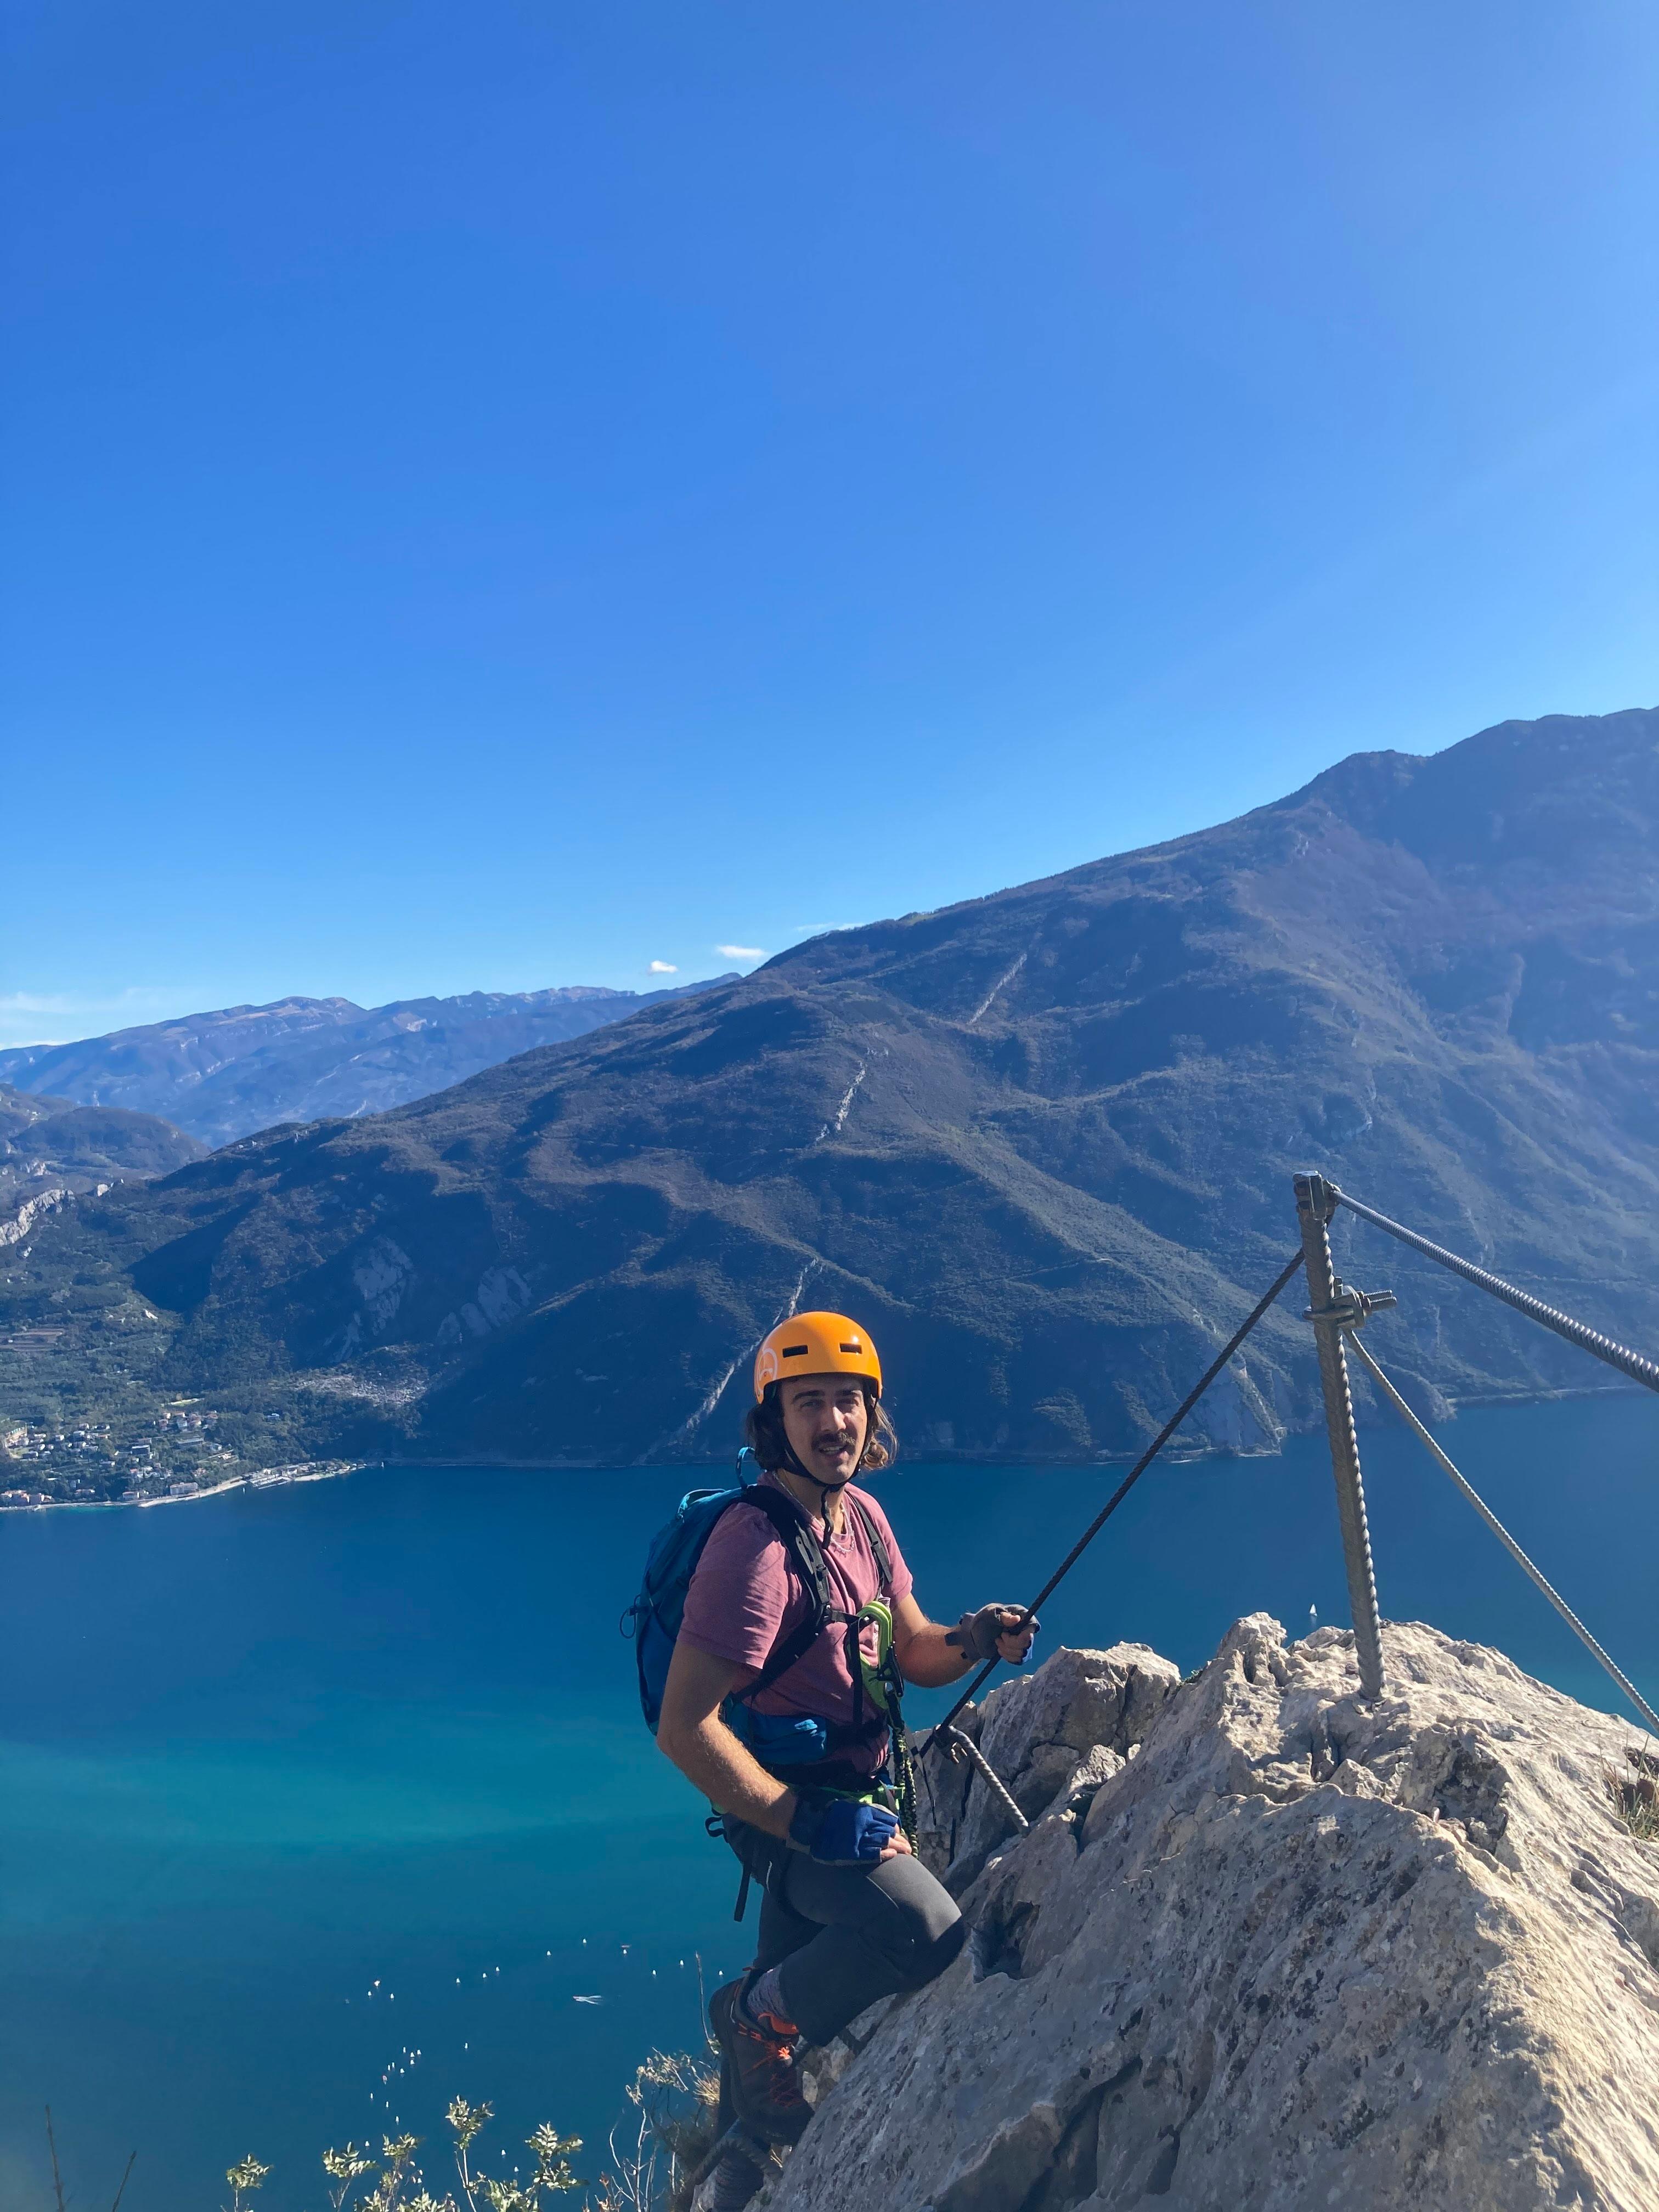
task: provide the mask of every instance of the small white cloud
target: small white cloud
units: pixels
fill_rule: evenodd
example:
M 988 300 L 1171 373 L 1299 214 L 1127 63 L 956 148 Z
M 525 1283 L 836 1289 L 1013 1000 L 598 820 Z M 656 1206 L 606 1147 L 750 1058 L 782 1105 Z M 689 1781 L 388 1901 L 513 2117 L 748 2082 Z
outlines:
M 654 958 L 650 962 L 647 972 L 653 975 L 672 975 L 678 972 L 678 967 L 673 963 L 669 963 Z
M 769 955 L 761 948 L 732 944 L 720 944 L 714 948 L 720 956 L 731 960 L 759 961 L 768 958 Z

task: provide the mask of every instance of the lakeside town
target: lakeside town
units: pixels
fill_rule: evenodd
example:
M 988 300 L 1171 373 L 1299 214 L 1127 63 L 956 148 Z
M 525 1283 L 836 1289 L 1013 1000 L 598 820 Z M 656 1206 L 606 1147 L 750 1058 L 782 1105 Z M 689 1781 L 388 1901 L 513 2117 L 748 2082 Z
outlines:
M 356 1462 L 326 1458 L 256 1468 L 217 1438 L 220 1413 L 185 1399 L 118 1431 L 112 1422 L 88 1422 L 64 1428 L 16 1424 L 0 1435 L 0 1510 L 116 1504 L 143 1505 L 185 1501 L 238 1487 L 261 1489 L 344 1474 Z

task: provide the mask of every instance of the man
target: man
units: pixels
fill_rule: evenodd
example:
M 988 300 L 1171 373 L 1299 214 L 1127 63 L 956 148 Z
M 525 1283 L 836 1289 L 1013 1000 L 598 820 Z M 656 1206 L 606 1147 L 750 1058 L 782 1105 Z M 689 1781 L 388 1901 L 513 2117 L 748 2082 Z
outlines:
M 896 1682 L 948 1686 L 994 1655 L 1017 1664 L 1029 1653 L 1035 1627 L 1015 1605 L 984 1606 L 949 1631 L 928 1620 L 912 1595 L 912 1579 L 881 1507 L 852 1478 L 890 1463 L 897 1442 L 881 1402 L 881 1367 L 866 1334 L 846 1316 L 816 1312 L 793 1316 L 771 1332 L 758 1351 L 746 1433 L 767 1485 L 792 1502 L 822 1554 L 833 1607 L 805 1654 L 757 1692 L 769 1658 L 811 1618 L 815 1596 L 773 1513 L 735 1504 L 715 1523 L 692 1576 L 663 1698 L 659 1745 L 714 1807 L 745 1872 L 764 1884 L 757 1950 L 749 1973 L 714 1992 L 709 2021 L 723 2055 L 723 2107 L 764 2143 L 793 2142 L 810 2118 L 794 2059 L 798 2043 L 824 2044 L 878 1997 L 927 1985 L 957 1956 L 965 1931 L 954 1899 L 915 1856 L 896 1814 L 889 1722 Z M 761 2180 L 753 2160 L 731 2151 L 697 2199 L 717 2212 L 737 2212 Z

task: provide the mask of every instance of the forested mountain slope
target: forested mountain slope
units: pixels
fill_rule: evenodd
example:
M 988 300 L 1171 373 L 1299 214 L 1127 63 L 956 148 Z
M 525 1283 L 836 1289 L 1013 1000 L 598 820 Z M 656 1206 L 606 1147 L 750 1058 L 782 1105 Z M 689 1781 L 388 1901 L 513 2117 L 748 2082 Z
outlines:
M 21 1092 L 0 1082 L 0 1215 L 52 1188 L 81 1193 L 124 1178 L 161 1176 L 204 1155 L 206 1147 L 167 1122 L 150 1115 L 118 1109 L 82 1106 L 66 1098 Z
M 143 1191 L 123 1188 L 39 1240 L 50 1267 L 118 1265 L 176 1322 L 156 1382 L 305 1408 L 315 1449 L 613 1462 L 720 1453 L 734 1438 L 755 1339 L 796 1300 L 850 1309 L 876 1333 L 902 1432 L 923 1450 L 1071 1457 L 1129 1449 L 1164 1413 L 1297 1243 L 1290 1176 L 1308 1165 L 1642 1346 L 1659 1345 L 1659 712 L 1505 724 L 1432 757 L 1360 755 L 1239 821 L 962 905 L 817 939 L 744 979 L 512 1061 L 400 1111 L 251 1139 Z M 1338 1235 L 1354 1280 L 1401 1294 L 1370 1339 L 1422 1401 L 1605 1382 L 1593 1364 L 1351 1221 Z M 1298 1285 L 1197 1419 L 1215 1441 L 1254 1446 L 1311 1417 L 1317 1401 Z

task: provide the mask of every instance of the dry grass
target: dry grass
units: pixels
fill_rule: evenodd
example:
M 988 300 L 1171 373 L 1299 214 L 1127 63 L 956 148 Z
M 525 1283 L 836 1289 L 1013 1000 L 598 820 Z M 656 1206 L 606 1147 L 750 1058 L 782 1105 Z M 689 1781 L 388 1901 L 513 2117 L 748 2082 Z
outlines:
M 612 2130 L 609 2142 L 611 2166 L 600 2180 L 591 2212 L 684 2212 L 690 2201 L 692 2178 L 714 2142 L 718 2130 L 720 2075 L 711 2051 L 701 2057 L 653 2051 L 638 2070 L 627 2094 L 637 2117 L 630 2126 Z
M 457 2186 L 434 2196 L 416 2160 L 420 2140 L 410 2133 L 386 2139 L 378 2154 L 367 2143 L 328 2148 L 322 2159 L 331 2212 L 556 2212 L 555 2199 L 588 2186 L 574 2172 L 570 2160 L 583 2146 L 544 2124 L 526 2142 L 534 2161 L 505 2179 L 474 2169 L 473 2145 L 495 2116 L 489 2102 L 472 2105 L 458 2096 L 446 2113 L 451 2134 Z M 715 2138 L 720 2076 L 710 2051 L 700 2056 L 653 2051 L 626 2092 L 635 2117 L 610 2135 L 611 2164 L 580 2199 L 585 2212 L 682 2212 L 690 2196 L 690 2177 Z M 226 2172 L 232 2201 L 223 2212 L 258 2212 L 253 2201 L 271 2169 L 251 2155 Z M 68 2211 L 59 2186 L 58 2212 Z
M 1659 1842 L 1659 1758 L 1633 1747 L 1626 1753 L 1627 1765 L 1624 1770 L 1608 1769 L 1606 1774 L 1607 1790 L 1617 1815 L 1632 1834 L 1644 1841 Z

